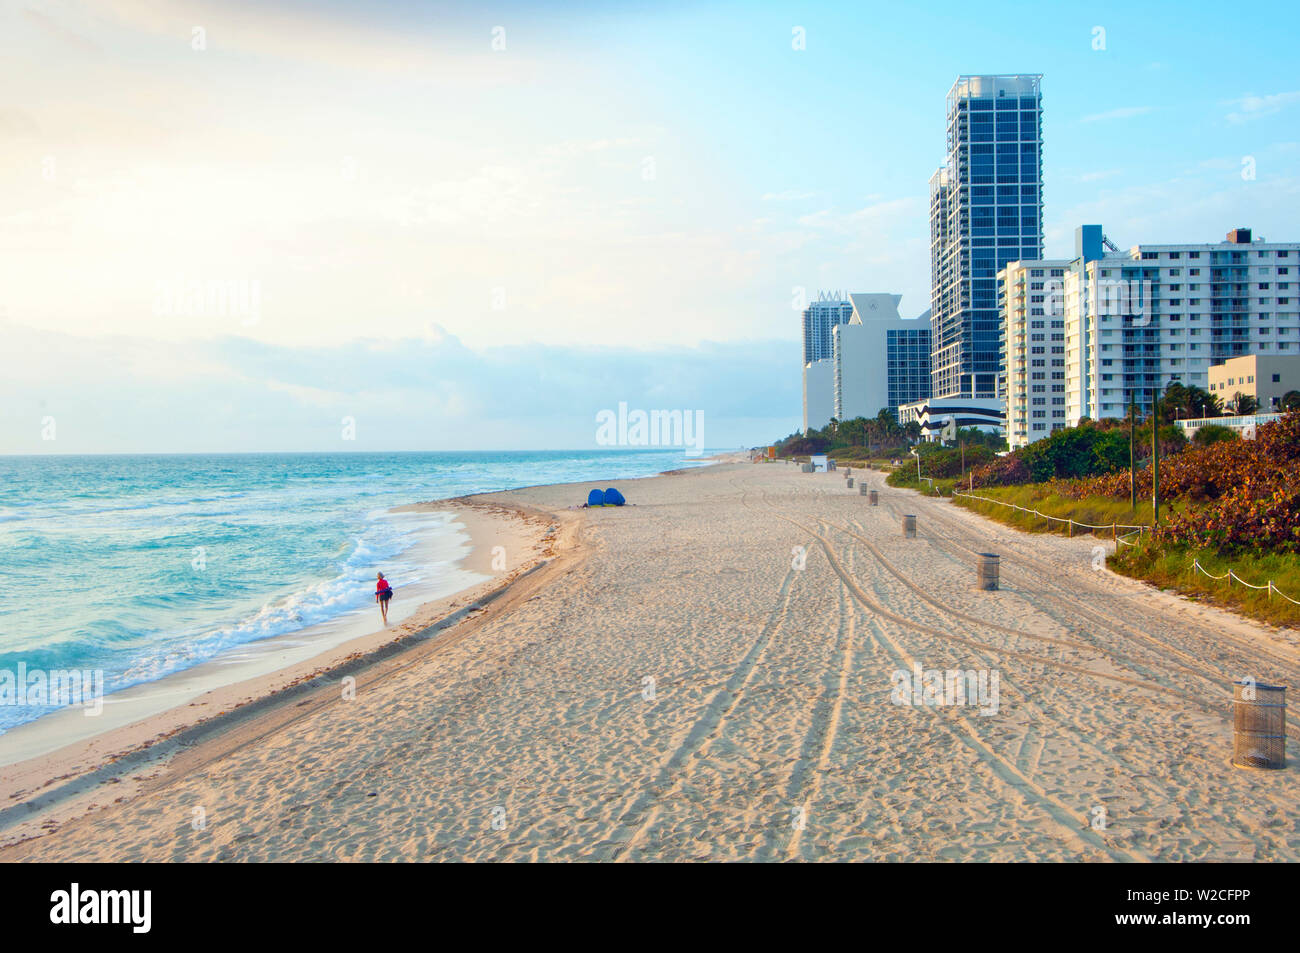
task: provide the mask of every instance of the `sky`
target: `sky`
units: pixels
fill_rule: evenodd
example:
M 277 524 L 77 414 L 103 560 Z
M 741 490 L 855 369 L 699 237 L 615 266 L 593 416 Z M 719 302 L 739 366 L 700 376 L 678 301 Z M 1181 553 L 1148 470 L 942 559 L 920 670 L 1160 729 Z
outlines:
M 1300 240 L 1300 81 L 1293 50 L 1300 23 L 1295 4 L 1252 3 L 1237 13 L 1213 3 L 1028 4 L 556 3 L 300 2 L 296 0 L 0 0 L 0 453 L 594 448 L 597 413 L 619 407 L 702 411 L 707 447 L 765 445 L 801 424 L 799 300 L 823 290 L 900 293 L 906 318 L 929 307 L 928 179 L 944 158 L 945 95 L 959 73 L 1043 73 L 1046 255 L 1068 258 L 1076 225 L 1099 222 L 1114 243 L 1216 241 L 1238 225 L 1275 241 Z

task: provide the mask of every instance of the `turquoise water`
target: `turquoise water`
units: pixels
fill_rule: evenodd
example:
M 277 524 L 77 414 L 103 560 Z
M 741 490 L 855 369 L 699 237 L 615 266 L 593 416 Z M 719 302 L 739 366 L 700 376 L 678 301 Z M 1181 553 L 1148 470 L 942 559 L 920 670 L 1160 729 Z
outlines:
M 412 519 L 388 512 L 392 506 L 531 484 L 589 481 L 592 487 L 697 463 L 677 451 L 651 451 L 143 456 L 0 456 L 0 670 L 102 670 L 109 693 L 199 664 L 235 646 L 294 631 L 371 605 L 375 571 L 384 571 L 400 587 L 439 569 L 402 560 L 418 536 Z M 12 702 L 0 704 L 0 733 L 49 711 L 49 707 Z

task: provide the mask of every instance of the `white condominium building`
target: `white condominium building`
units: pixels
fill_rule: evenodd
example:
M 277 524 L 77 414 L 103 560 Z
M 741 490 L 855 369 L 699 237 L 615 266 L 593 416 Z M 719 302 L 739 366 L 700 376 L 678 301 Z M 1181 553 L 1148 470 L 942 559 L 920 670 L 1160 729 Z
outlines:
M 852 304 L 841 291 L 826 292 L 820 291 L 816 300 L 808 305 L 802 312 L 803 364 L 832 358 L 832 332 L 835 327 L 848 322 L 852 314 Z
M 835 414 L 834 373 L 834 363 L 830 358 L 806 363 L 803 369 L 803 430 L 805 434 L 811 429 L 822 430 Z
M 1040 439 L 1066 425 L 1064 314 L 1060 307 L 1050 316 L 1048 298 L 1052 291 L 1063 287 L 1069 260 L 1042 260 L 1029 262 L 1011 261 L 999 274 L 999 300 L 1003 317 L 1002 348 L 1003 385 L 1001 391 L 1005 404 L 1007 441 L 1013 449 Z
M 927 315 L 912 319 L 902 319 L 899 313 L 900 295 L 884 293 L 850 294 L 852 314 L 848 322 L 832 328 L 835 418 L 844 422 L 858 417 L 873 418 L 884 408 L 895 414 L 899 405 L 928 396 L 930 385 L 930 324 Z
M 1062 267 L 1061 261 L 1015 262 L 1002 271 L 1005 395 L 1027 393 L 1027 418 L 1009 403 L 1009 443 L 1018 447 L 1044 434 L 1030 428 L 1036 421 L 1075 427 L 1081 418 L 1123 417 L 1131 399 L 1143 408 L 1172 381 L 1207 389 L 1209 367 L 1248 353 L 1300 355 L 1300 244 L 1252 241 L 1250 229 L 1233 229 L 1222 243 L 1136 245 L 1122 253 L 1104 238 L 1099 225 L 1081 227 L 1076 233 L 1076 257 Z M 1055 280 L 1047 274 L 1040 303 L 1037 290 L 1028 287 L 1027 334 L 1034 334 L 1033 320 L 1048 322 L 1042 356 L 1031 350 L 1041 343 L 1027 340 L 1029 364 L 1016 362 L 1020 277 L 1032 285 L 1035 270 L 1063 270 Z M 1034 367 L 1034 358 L 1053 359 L 1052 347 L 1064 345 L 1064 368 Z M 1051 374 L 1064 372 L 1064 393 L 1053 395 Z M 1054 415 L 1052 396 L 1064 397 L 1064 419 Z M 1050 401 L 1042 406 L 1031 403 L 1038 395 Z M 1050 388 L 1039 394 L 1032 389 L 1040 382 Z M 1062 332 L 1064 342 L 1053 342 L 1049 335 Z M 1039 371 L 1049 375 L 1040 381 L 1032 376 Z M 1061 330 L 1049 327 L 1057 319 L 1063 323 Z M 1036 409 L 1046 412 L 1043 418 L 1033 416 Z

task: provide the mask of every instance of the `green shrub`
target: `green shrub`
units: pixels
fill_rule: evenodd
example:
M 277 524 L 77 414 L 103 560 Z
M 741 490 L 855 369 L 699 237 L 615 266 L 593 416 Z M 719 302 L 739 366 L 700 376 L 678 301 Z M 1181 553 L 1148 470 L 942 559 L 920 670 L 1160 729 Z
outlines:
M 996 462 L 974 470 L 973 481 L 976 486 L 1000 486 L 1057 479 L 1078 479 L 1111 473 L 1128 467 L 1130 460 L 1130 439 L 1127 427 L 1119 421 L 1106 420 L 1098 422 L 1082 421 L 1078 427 L 1063 429 L 1017 450 Z M 1179 427 L 1169 425 L 1160 428 L 1158 438 L 1161 457 L 1177 455 L 1187 446 L 1187 440 Z M 1150 457 L 1151 430 L 1149 423 L 1136 430 L 1136 443 L 1139 462 Z
M 1238 435 L 1233 429 L 1220 425 L 1211 424 L 1200 427 L 1196 432 L 1193 438 L 1193 443 L 1197 446 L 1207 446 L 1216 443 L 1238 439 Z

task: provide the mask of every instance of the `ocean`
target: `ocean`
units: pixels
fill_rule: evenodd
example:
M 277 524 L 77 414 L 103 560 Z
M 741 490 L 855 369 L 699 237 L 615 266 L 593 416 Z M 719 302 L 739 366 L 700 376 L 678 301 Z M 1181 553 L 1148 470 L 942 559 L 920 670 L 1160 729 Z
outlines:
M 447 515 L 392 513 L 393 506 L 527 485 L 589 481 L 592 487 L 702 463 L 678 450 L 627 451 L 65 456 L 0 456 L 0 677 L 20 671 L 101 671 L 109 695 L 236 652 L 239 647 L 366 611 L 377 616 L 372 597 L 376 570 L 393 579 L 397 592 L 455 590 L 474 580 L 454 578 L 463 540 Z M 0 734 L 52 711 L 52 699 L 0 693 Z M 575 504 L 586 497 L 575 488 Z

